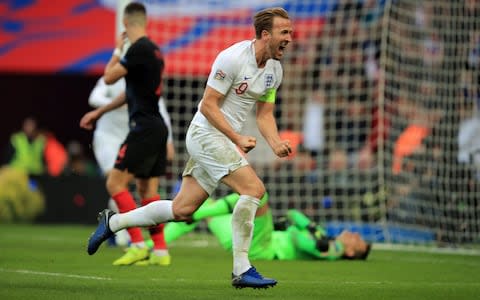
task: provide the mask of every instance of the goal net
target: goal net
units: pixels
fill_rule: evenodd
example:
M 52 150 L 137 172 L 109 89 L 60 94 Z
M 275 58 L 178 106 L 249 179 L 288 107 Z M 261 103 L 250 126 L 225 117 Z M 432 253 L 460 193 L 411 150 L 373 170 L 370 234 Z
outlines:
M 254 12 L 267 6 L 283 6 L 288 10 L 294 25 L 294 42 L 283 61 L 284 81 L 278 94 L 276 115 L 280 133 L 294 144 L 296 153 L 287 159 L 277 159 L 254 126 L 254 112 L 245 129 L 246 133 L 258 136 L 258 145 L 247 157 L 266 184 L 274 216 L 281 216 L 290 208 L 300 209 L 317 222 L 325 225 L 330 234 L 336 234 L 345 228 L 357 231 L 370 241 L 390 243 L 470 246 L 479 241 L 480 225 L 479 191 L 480 171 L 480 128 L 478 116 L 480 51 L 480 4 L 475 0 L 458 1 L 374 0 L 350 1 L 339 0 L 257 1 L 172 1 L 146 0 L 149 19 L 149 35 L 162 48 L 166 61 L 164 93 L 171 116 L 177 154 L 169 172 L 165 187 L 170 195 L 175 193 L 177 184 L 188 156 L 184 144 L 185 132 L 201 98 L 211 64 L 219 51 L 240 40 L 252 39 L 254 35 L 251 19 Z M 225 186 L 220 186 L 213 196 L 218 197 L 230 192 Z

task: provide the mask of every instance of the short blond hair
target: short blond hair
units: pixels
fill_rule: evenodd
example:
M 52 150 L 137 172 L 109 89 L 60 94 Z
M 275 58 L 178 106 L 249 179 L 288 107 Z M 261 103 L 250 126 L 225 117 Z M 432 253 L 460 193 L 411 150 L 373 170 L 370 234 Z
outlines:
M 288 12 L 284 8 L 280 7 L 275 7 L 271 8 L 264 9 L 258 12 L 254 16 L 254 25 L 256 38 L 260 40 L 262 32 L 264 30 L 271 33 L 272 32 L 273 22 L 274 17 L 280 17 L 285 19 L 289 19 Z

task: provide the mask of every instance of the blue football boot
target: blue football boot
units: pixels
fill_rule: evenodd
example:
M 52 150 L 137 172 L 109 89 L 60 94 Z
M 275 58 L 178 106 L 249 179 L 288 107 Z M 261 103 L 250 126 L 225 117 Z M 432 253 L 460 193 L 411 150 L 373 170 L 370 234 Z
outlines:
M 89 255 L 93 255 L 98 249 L 101 244 L 110 237 L 115 234 L 110 230 L 109 225 L 109 219 L 116 213 L 108 209 L 106 209 L 98 214 L 98 225 L 96 229 L 89 238 L 88 243 L 87 251 Z
M 265 278 L 260 274 L 258 273 L 255 267 L 251 266 L 248 270 L 240 275 L 236 276 L 232 274 L 232 286 L 236 288 L 247 288 L 245 287 L 252 288 L 267 288 L 275 286 L 278 282 L 274 279 L 269 278 Z

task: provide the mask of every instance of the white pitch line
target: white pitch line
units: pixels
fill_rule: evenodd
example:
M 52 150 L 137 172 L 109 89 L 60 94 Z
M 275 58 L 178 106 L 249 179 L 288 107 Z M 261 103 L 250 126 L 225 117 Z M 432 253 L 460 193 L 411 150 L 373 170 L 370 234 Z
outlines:
M 77 278 L 81 279 L 102 280 L 112 280 L 112 278 L 104 277 L 93 276 L 89 276 L 73 274 L 60 273 L 46 272 L 39 271 L 25 270 L 12 270 L 0 268 L 0 272 L 5 272 L 18 273 L 36 275 L 56 276 L 58 277 Z
M 314 285 L 325 286 L 336 285 L 340 284 L 353 286 L 358 285 L 405 285 L 409 286 L 412 285 L 432 286 L 436 286 L 443 287 L 441 286 L 454 287 L 475 287 L 480 286 L 480 282 L 460 282 L 456 281 L 440 282 L 430 282 L 408 281 L 323 281 L 309 280 L 303 281 L 293 280 L 291 278 L 287 279 L 279 279 L 280 283 L 284 282 L 288 284 L 301 285 Z M 201 281 L 206 282 L 214 283 L 223 282 L 228 282 L 228 280 L 220 279 L 204 279 Z M 199 279 L 176 278 L 175 281 L 178 282 L 197 282 Z M 151 281 L 160 282 L 169 282 L 172 280 L 168 278 L 150 278 Z

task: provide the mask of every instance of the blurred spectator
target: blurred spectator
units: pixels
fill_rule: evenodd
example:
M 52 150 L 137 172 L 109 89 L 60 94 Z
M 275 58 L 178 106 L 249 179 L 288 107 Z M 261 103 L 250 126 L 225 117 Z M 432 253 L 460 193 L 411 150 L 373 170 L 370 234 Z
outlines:
M 344 150 L 340 149 L 335 149 L 330 153 L 329 157 L 327 170 L 330 172 L 335 173 L 341 173 L 347 170 L 348 168 L 348 156 L 346 152 Z
M 397 175 L 401 172 L 404 165 L 404 158 L 405 158 L 414 154 L 425 152 L 423 141 L 426 137 L 430 135 L 432 127 L 439 119 L 442 116 L 437 111 L 430 110 L 415 102 L 411 102 L 410 117 L 409 123 L 396 140 L 394 144 L 393 162 L 392 167 L 393 174 Z
M 291 150 L 292 150 L 289 156 L 279 159 L 282 160 L 291 160 L 295 158 L 298 152 L 299 146 L 302 145 L 303 141 L 303 136 L 302 132 L 293 129 L 291 125 L 287 128 L 279 131 L 279 135 L 282 140 L 286 140 L 290 141 Z
M 472 32 L 471 34 L 470 45 L 470 49 L 468 55 L 468 67 L 473 69 L 477 68 L 477 70 L 480 66 L 480 32 L 476 31 L 478 32 Z
M 0 169 L 0 223 L 27 222 L 35 221 L 35 218 L 42 214 L 45 209 L 45 197 L 32 178 L 29 177 L 27 173 L 22 170 L 6 166 L 1 168 Z
M 97 166 L 91 159 L 86 156 L 83 146 L 80 142 L 74 140 L 67 143 L 67 148 L 69 160 L 64 171 L 65 176 L 66 175 L 94 176 L 100 176 L 100 172 Z
M 44 157 L 46 165 L 46 170 L 49 175 L 55 177 L 61 175 L 66 166 L 68 162 L 68 154 L 64 146 L 55 136 L 52 131 L 44 131 L 43 134 L 45 138 L 45 142 Z
M 423 44 L 423 61 L 426 66 L 440 66 L 444 59 L 444 44 L 440 39 L 437 33 L 432 32 L 424 39 Z
M 347 152 L 348 158 L 349 168 L 358 165 L 358 157 L 367 140 L 367 133 L 369 129 L 365 105 L 361 101 L 354 99 L 347 101 L 340 99 L 340 104 L 335 110 L 335 122 L 334 120 L 335 135 L 334 139 L 335 143 L 335 148 L 340 148 Z
M 458 146 L 458 163 L 471 164 L 477 171 L 477 179 L 480 180 L 480 117 L 477 110 L 475 108 L 475 104 L 471 102 L 468 102 L 461 106 L 460 113 L 461 121 L 457 138 Z
M 41 175 L 45 173 L 46 166 L 44 158 L 44 154 L 46 139 L 44 135 L 39 131 L 37 120 L 32 117 L 26 117 L 23 121 L 21 130 L 12 134 L 8 145 L 7 145 L 4 162 L 13 168 L 25 171 L 28 175 Z
M 325 143 L 325 104 L 325 93 L 321 88 L 312 93 L 305 104 L 303 123 L 303 134 L 304 138 L 303 143 L 304 147 L 315 157 L 324 149 Z

